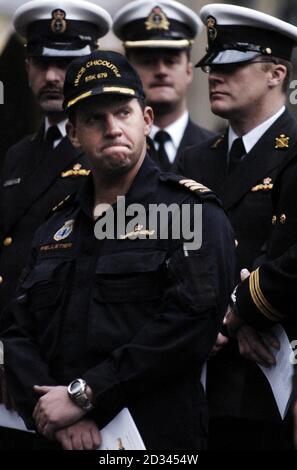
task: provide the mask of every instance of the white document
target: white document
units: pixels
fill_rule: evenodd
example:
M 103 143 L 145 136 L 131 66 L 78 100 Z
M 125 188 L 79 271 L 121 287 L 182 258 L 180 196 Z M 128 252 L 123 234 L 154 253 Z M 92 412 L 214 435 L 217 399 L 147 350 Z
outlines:
M 280 349 L 278 350 L 270 346 L 269 348 L 276 359 L 276 365 L 268 367 L 264 367 L 258 364 L 258 365 L 268 380 L 275 398 L 282 419 L 284 419 L 287 411 L 292 390 L 292 379 L 294 368 L 291 361 L 292 349 L 286 333 L 283 327 L 279 324 L 271 328 L 270 332 L 276 336 L 280 344 Z M 265 341 L 265 334 L 262 335 Z
M 121 412 L 101 430 L 101 435 L 102 441 L 100 446 L 97 450 L 144 450 L 146 449 L 140 434 L 130 413 L 127 408 L 123 408 Z
M 0 404 L 0 426 L 29 432 L 34 432 L 27 429 L 26 425 L 21 417 L 16 411 L 12 411 L 7 409 L 4 404 Z

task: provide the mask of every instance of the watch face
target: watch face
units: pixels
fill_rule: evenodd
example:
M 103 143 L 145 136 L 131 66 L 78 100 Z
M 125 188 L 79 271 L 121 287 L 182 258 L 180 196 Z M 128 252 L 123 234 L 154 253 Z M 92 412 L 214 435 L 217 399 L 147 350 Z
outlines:
M 81 385 L 80 381 L 76 380 L 77 381 L 72 382 L 71 387 L 71 393 L 75 394 L 81 391 Z

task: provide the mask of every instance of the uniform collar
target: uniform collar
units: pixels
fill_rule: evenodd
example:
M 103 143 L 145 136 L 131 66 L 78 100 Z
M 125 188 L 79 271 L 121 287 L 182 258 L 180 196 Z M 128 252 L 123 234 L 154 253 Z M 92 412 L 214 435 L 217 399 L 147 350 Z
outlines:
M 246 153 L 249 153 L 254 146 L 258 141 L 264 134 L 272 125 L 284 112 L 286 108 L 285 106 L 282 106 L 280 110 L 272 116 L 256 127 L 242 137 Z M 228 140 L 228 154 L 230 150 L 233 142 L 233 141 L 240 136 L 237 135 L 231 127 L 229 127 Z
M 176 150 L 177 150 L 183 137 L 189 119 L 189 115 L 188 111 L 185 111 L 180 118 L 179 118 L 174 122 L 162 130 L 166 131 L 170 136 L 173 144 Z M 155 136 L 158 131 L 161 130 L 160 128 L 154 125 L 153 124 L 152 129 L 150 135 L 151 139 L 154 139 Z
M 62 138 L 66 137 L 67 133 L 66 132 L 66 124 L 68 120 L 67 118 L 57 124 L 57 126 L 62 136 Z M 45 136 L 48 130 L 51 126 L 49 122 L 48 117 L 45 117 L 45 123 L 44 134 Z

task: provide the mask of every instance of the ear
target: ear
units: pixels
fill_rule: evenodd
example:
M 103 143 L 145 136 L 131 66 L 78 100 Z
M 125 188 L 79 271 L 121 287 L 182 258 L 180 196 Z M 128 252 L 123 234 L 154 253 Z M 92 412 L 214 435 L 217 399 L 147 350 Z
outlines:
M 144 110 L 144 115 L 145 129 L 144 127 L 145 132 L 145 136 L 147 136 L 149 135 L 153 124 L 154 118 L 154 114 L 152 108 L 148 106 L 146 106 Z
M 193 63 L 189 61 L 188 60 L 186 72 L 187 76 L 187 83 L 190 84 L 192 82 L 193 78 Z
M 286 67 L 284 65 L 280 64 L 275 64 L 277 65 L 273 65 L 269 71 L 268 85 L 273 88 L 282 84 L 288 72 Z
M 70 141 L 75 148 L 80 148 L 81 146 L 81 145 L 77 137 L 76 127 L 72 122 L 68 120 L 66 124 L 66 129 L 67 135 Z

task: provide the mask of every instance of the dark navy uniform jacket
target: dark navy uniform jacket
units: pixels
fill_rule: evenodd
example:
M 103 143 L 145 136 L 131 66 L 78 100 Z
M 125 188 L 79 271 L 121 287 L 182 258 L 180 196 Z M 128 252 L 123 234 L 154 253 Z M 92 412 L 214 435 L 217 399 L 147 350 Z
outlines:
M 285 326 L 290 337 L 296 339 L 297 330 L 296 309 L 297 265 L 297 208 L 296 204 L 297 184 L 297 155 L 293 159 L 289 159 L 285 162 L 276 182 L 273 193 L 274 208 L 271 223 L 271 232 L 267 244 L 267 250 L 266 261 L 254 272 L 248 281 L 238 287 L 238 307 L 241 316 L 254 326 L 261 329 L 269 327 L 279 321 Z
M 198 145 L 214 136 L 214 133 L 196 124 L 190 119 L 189 119 L 179 146 L 173 163 L 170 171 L 178 172 L 178 167 L 179 163 L 184 151 L 189 147 L 196 145 Z M 154 145 L 152 139 L 148 138 L 148 150 L 151 157 L 158 165 L 162 168 L 159 158 L 155 150 Z
M 22 276 L 16 299 L 9 312 L 14 314 L 15 325 L 2 334 L 5 346 L 5 365 L 10 387 L 19 411 L 32 428 L 32 413 L 36 400 L 31 388 L 35 384 L 66 384 L 78 377 L 83 377 L 93 390 L 97 403 L 95 410 L 96 419 L 100 428 L 127 405 L 148 449 L 196 449 L 205 447 L 207 421 L 204 393 L 199 379 L 202 365 L 210 352 L 226 309 L 233 280 L 234 262 L 234 238 L 228 219 L 215 196 L 204 188 L 201 193 L 193 180 L 180 184 L 181 177 L 161 172 L 147 156 L 126 197 L 126 204 L 139 203 L 148 209 L 148 204 L 189 204 L 192 212 L 195 204 L 202 204 L 202 245 L 200 249 L 184 251 L 182 239 L 125 238 L 99 241 L 94 235 L 92 180 L 87 181 L 74 202 L 61 207 L 37 232 L 31 252 L 31 258 Z
M 272 191 L 276 178 L 285 161 L 290 161 L 297 153 L 297 123 L 286 110 L 263 135 L 234 171 L 228 174 L 227 154 L 228 150 L 228 134 L 218 138 L 209 140 L 200 145 L 186 150 L 181 160 L 179 170 L 180 174 L 193 178 L 210 188 L 218 194 L 233 226 L 238 244 L 236 251 L 237 257 L 237 277 L 241 268 L 252 270 L 256 259 L 264 255 L 266 248 L 266 242 L 271 230 L 271 219 L 273 214 Z M 208 389 L 211 414 L 217 417 L 226 416 L 273 421 L 281 421 L 269 384 L 257 365 L 239 355 L 237 344 L 229 344 L 224 350 L 209 362 L 208 373 Z
M 36 135 L 27 137 L 12 147 L 7 154 L 1 176 L 0 209 L 0 274 L 1 278 L 0 289 L 0 312 L 11 299 L 16 287 L 17 280 L 25 264 L 34 234 L 52 208 L 68 194 L 77 190 L 85 177 L 86 171 L 89 167 L 82 152 L 73 148 L 67 137 L 63 138 L 48 158 L 42 160 L 41 155 L 43 144 L 43 125 Z

